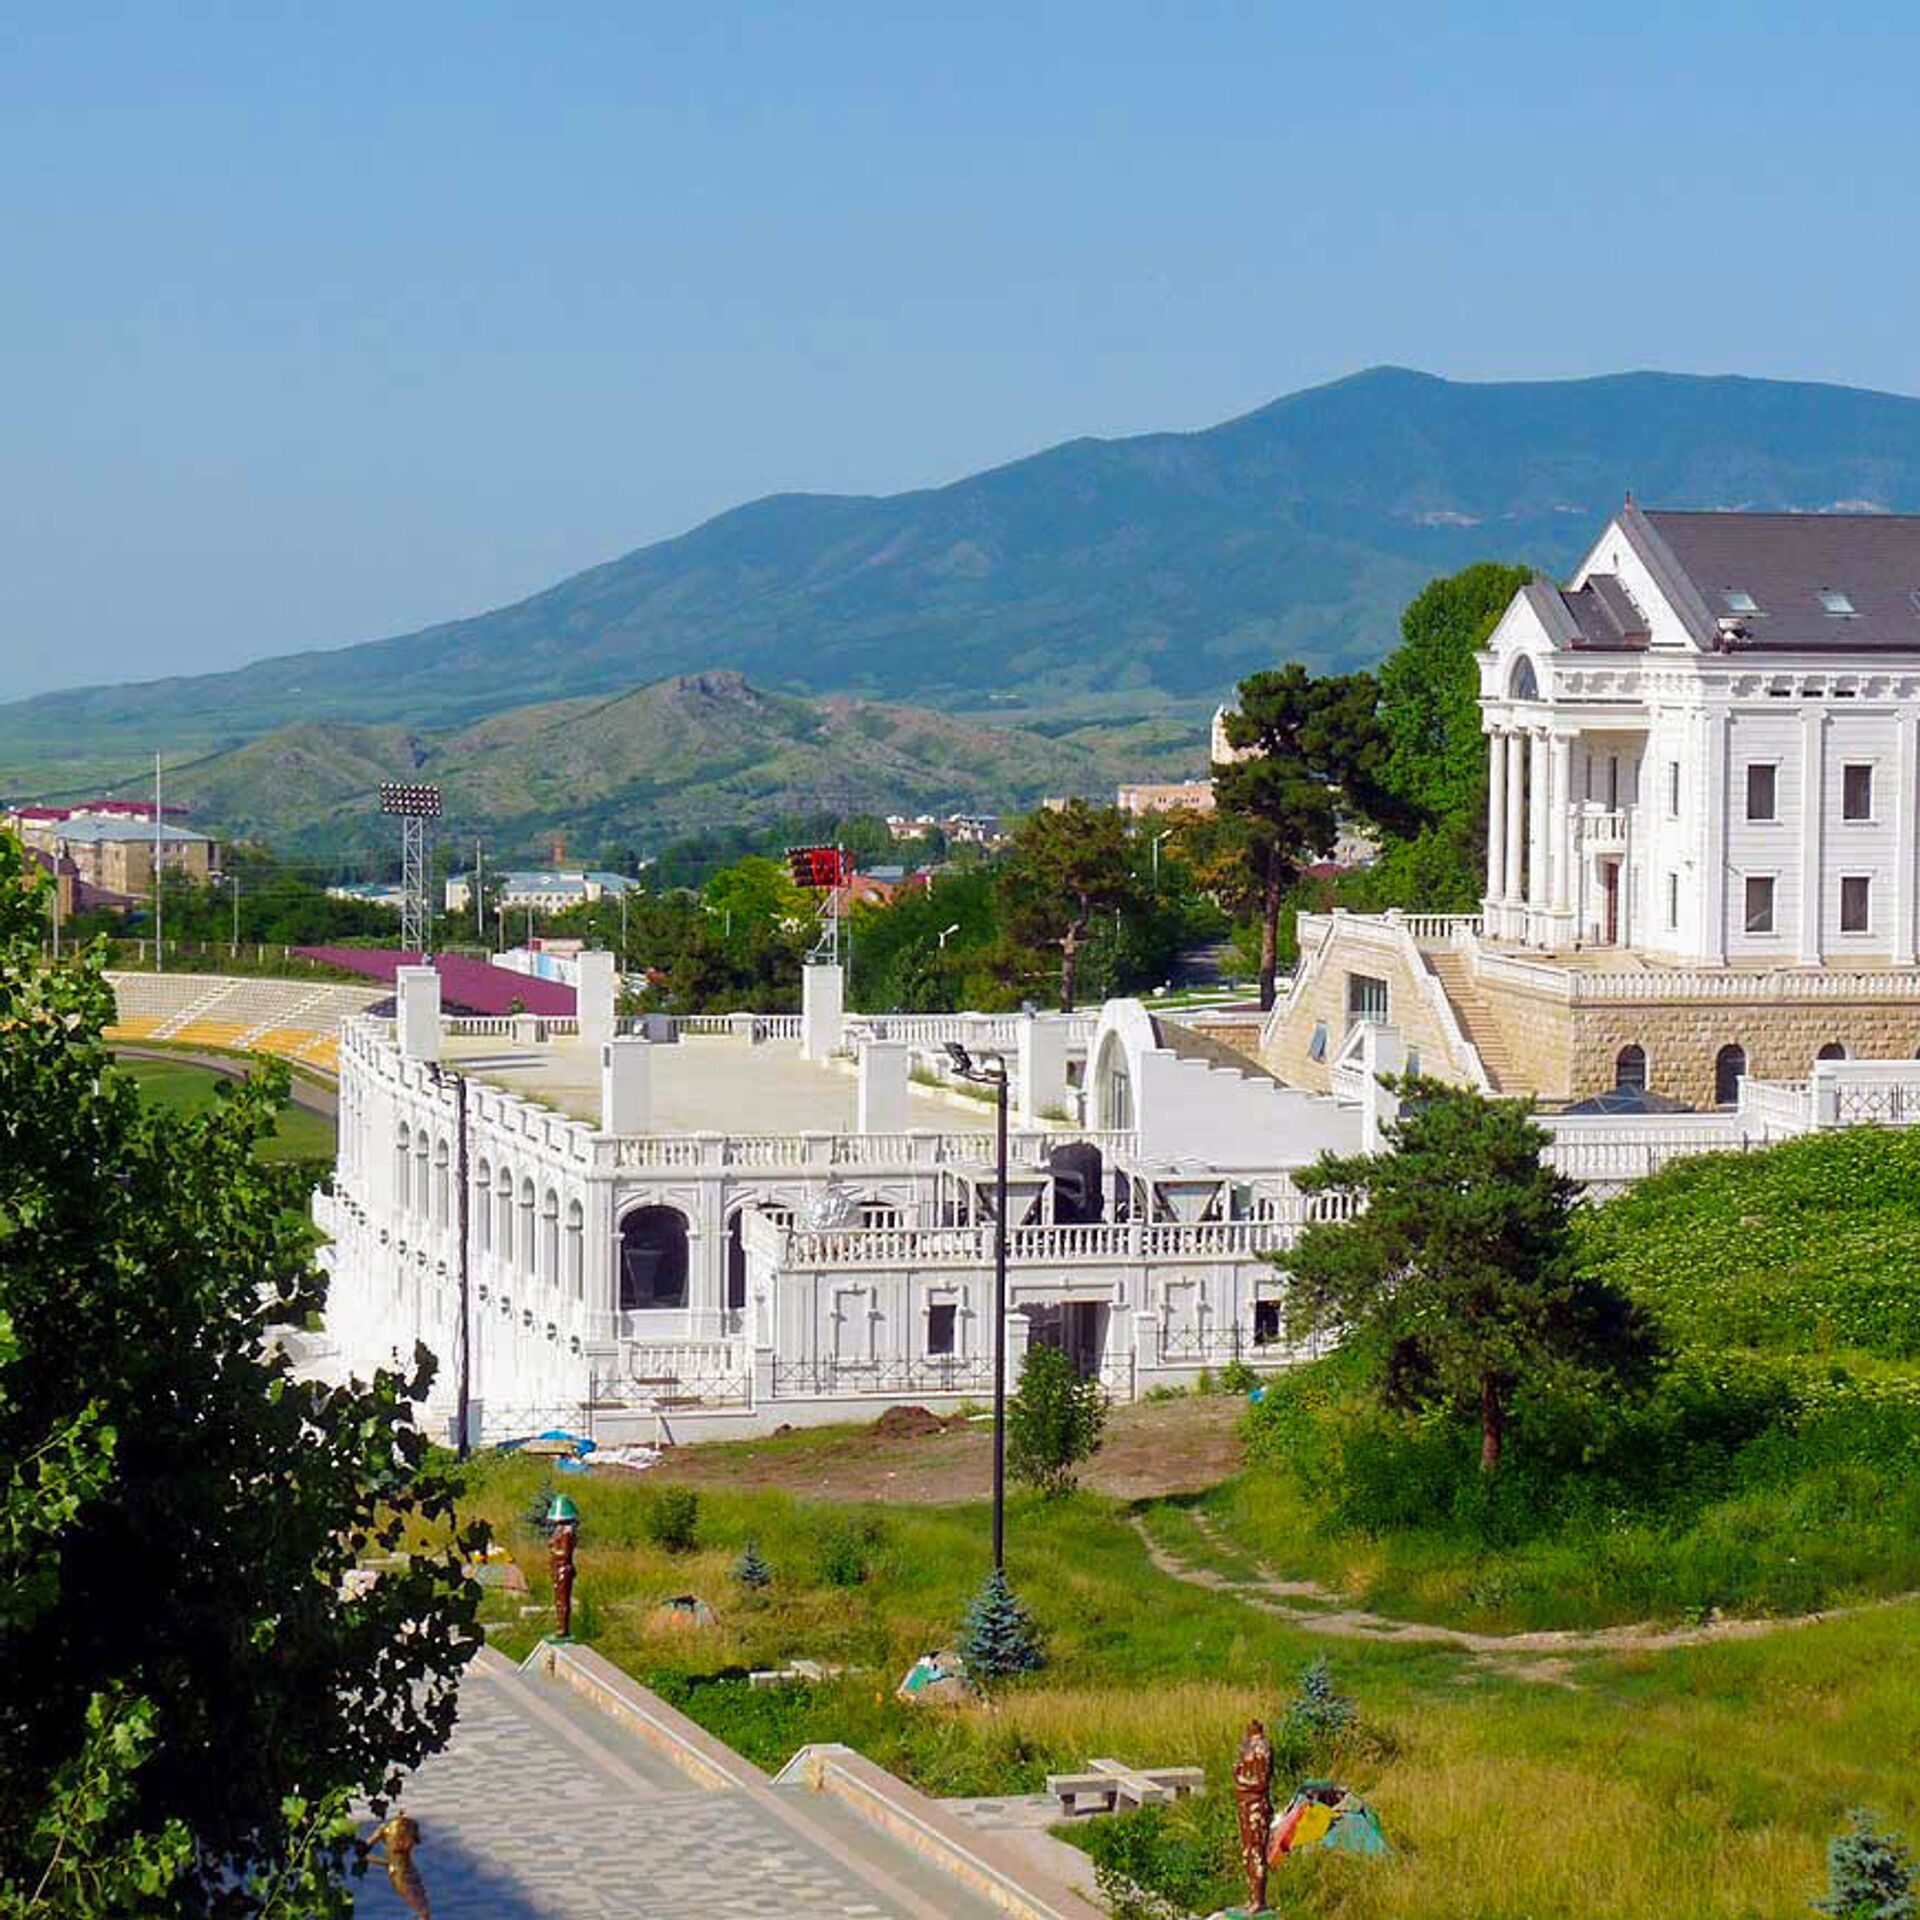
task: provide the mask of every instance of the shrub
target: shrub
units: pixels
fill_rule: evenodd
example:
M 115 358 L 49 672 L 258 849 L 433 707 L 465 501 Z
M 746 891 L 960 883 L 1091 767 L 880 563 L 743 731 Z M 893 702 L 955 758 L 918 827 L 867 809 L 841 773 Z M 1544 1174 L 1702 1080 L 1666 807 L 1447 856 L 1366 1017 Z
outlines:
M 691 1488 L 672 1486 L 659 1489 L 646 1509 L 643 1522 L 646 1536 L 654 1545 L 671 1554 L 690 1552 L 696 1544 L 700 1496 Z
M 1352 1699 L 1336 1691 L 1332 1682 L 1329 1661 L 1322 1655 L 1302 1670 L 1298 1691 L 1285 1708 L 1286 1723 L 1316 1741 L 1334 1741 L 1357 1722 L 1358 1710 Z
M 1834 1837 L 1828 1848 L 1828 1897 L 1813 1903 L 1813 1910 L 1837 1920 L 1912 1920 L 1916 1910 L 1914 1865 L 1908 1849 L 1892 1836 L 1878 1832 L 1865 1810 L 1854 1810 L 1848 1830 Z
M 821 1536 L 819 1546 L 819 1568 L 821 1579 L 835 1588 L 850 1589 L 863 1584 L 871 1573 L 870 1555 L 885 1538 L 878 1522 L 870 1519 L 856 1524 L 842 1524 L 829 1527 Z
M 1072 1491 L 1076 1483 L 1074 1467 L 1097 1451 L 1106 1416 L 1104 1396 L 1097 1381 L 1079 1379 L 1066 1353 L 1043 1345 L 1028 1351 L 1018 1390 L 1008 1405 L 1008 1467 L 1017 1479 L 1034 1486 L 1050 1499 Z
M 1001 1568 L 994 1569 L 967 1610 L 959 1649 L 970 1677 L 981 1682 L 1039 1670 L 1046 1662 L 1038 1629 L 1012 1591 Z
M 1220 1387 L 1223 1392 L 1239 1395 L 1244 1395 L 1251 1392 L 1260 1385 L 1260 1377 L 1251 1365 L 1243 1360 L 1234 1360 L 1223 1369 L 1220 1376 Z
M 759 1552 L 755 1539 L 749 1538 L 731 1570 L 731 1577 L 737 1584 L 751 1591 L 761 1591 L 772 1584 L 773 1570 Z

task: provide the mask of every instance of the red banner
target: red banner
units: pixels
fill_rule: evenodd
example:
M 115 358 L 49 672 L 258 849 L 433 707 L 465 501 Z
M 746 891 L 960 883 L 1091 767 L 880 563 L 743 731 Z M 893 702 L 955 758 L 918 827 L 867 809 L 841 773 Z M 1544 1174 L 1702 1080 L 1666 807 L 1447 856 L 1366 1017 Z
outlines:
M 843 885 L 852 878 L 852 864 L 837 847 L 826 846 L 788 848 L 787 853 L 792 880 L 801 888 L 827 890 Z

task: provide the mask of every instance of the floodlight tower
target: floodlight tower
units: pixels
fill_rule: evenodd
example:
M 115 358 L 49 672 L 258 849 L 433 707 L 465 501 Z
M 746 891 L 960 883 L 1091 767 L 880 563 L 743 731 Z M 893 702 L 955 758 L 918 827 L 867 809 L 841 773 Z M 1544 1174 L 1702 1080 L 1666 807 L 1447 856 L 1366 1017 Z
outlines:
M 381 814 L 399 818 L 401 825 L 402 863 L 401 947 L 404 952 L 426 955 L 430 941 L 431 909 L 428 891 L 427 822 L 441 814 L 441 790 L 436 784 L 382 783 L 378 789 Z

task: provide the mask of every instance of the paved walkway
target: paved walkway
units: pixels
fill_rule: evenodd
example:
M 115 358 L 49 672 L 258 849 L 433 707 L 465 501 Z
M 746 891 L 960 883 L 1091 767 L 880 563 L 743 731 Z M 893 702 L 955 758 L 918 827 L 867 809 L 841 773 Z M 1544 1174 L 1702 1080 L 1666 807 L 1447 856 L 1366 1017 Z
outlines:
M 801 1920 L 984 1920 L 992 1910 L 948 1883 L 928 1864 L 806 1794 L 770 1787 L 764 1801 L 743 1791 L 706 1790 L 561 1684 L 482 1658 L 463 1681 L 458 1725 L 448 1749 L 426 1762 L 404 1793 L 404 1808 L 423 1828 L 418 1863 L 438 1920 L 683 1920 L 707 1914 Z M 356 1913 L 370 1920 L 406 1920 L 407 1911 L 376 1866 L 356 1896 Z

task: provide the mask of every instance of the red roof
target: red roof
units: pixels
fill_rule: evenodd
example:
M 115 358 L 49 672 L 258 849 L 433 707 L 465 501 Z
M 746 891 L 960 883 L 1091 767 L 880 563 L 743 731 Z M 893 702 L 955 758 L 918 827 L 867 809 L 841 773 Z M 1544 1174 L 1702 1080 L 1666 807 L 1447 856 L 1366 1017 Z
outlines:
M 502 1016 L 511 1012 L 515 1001 L 525 1013 L 555 1017 L 575 1015 L 576 995 L 571 987 L 496 967 L 471 957 L 441 955 L 429 960 L 441 978 L 443 1009 L 480 1016 Z M 305 947 L 294 950 L 304 957 L 390 983 L 401 966 L 421 965 L 422 955 L 395 951 L 337 947 Z

